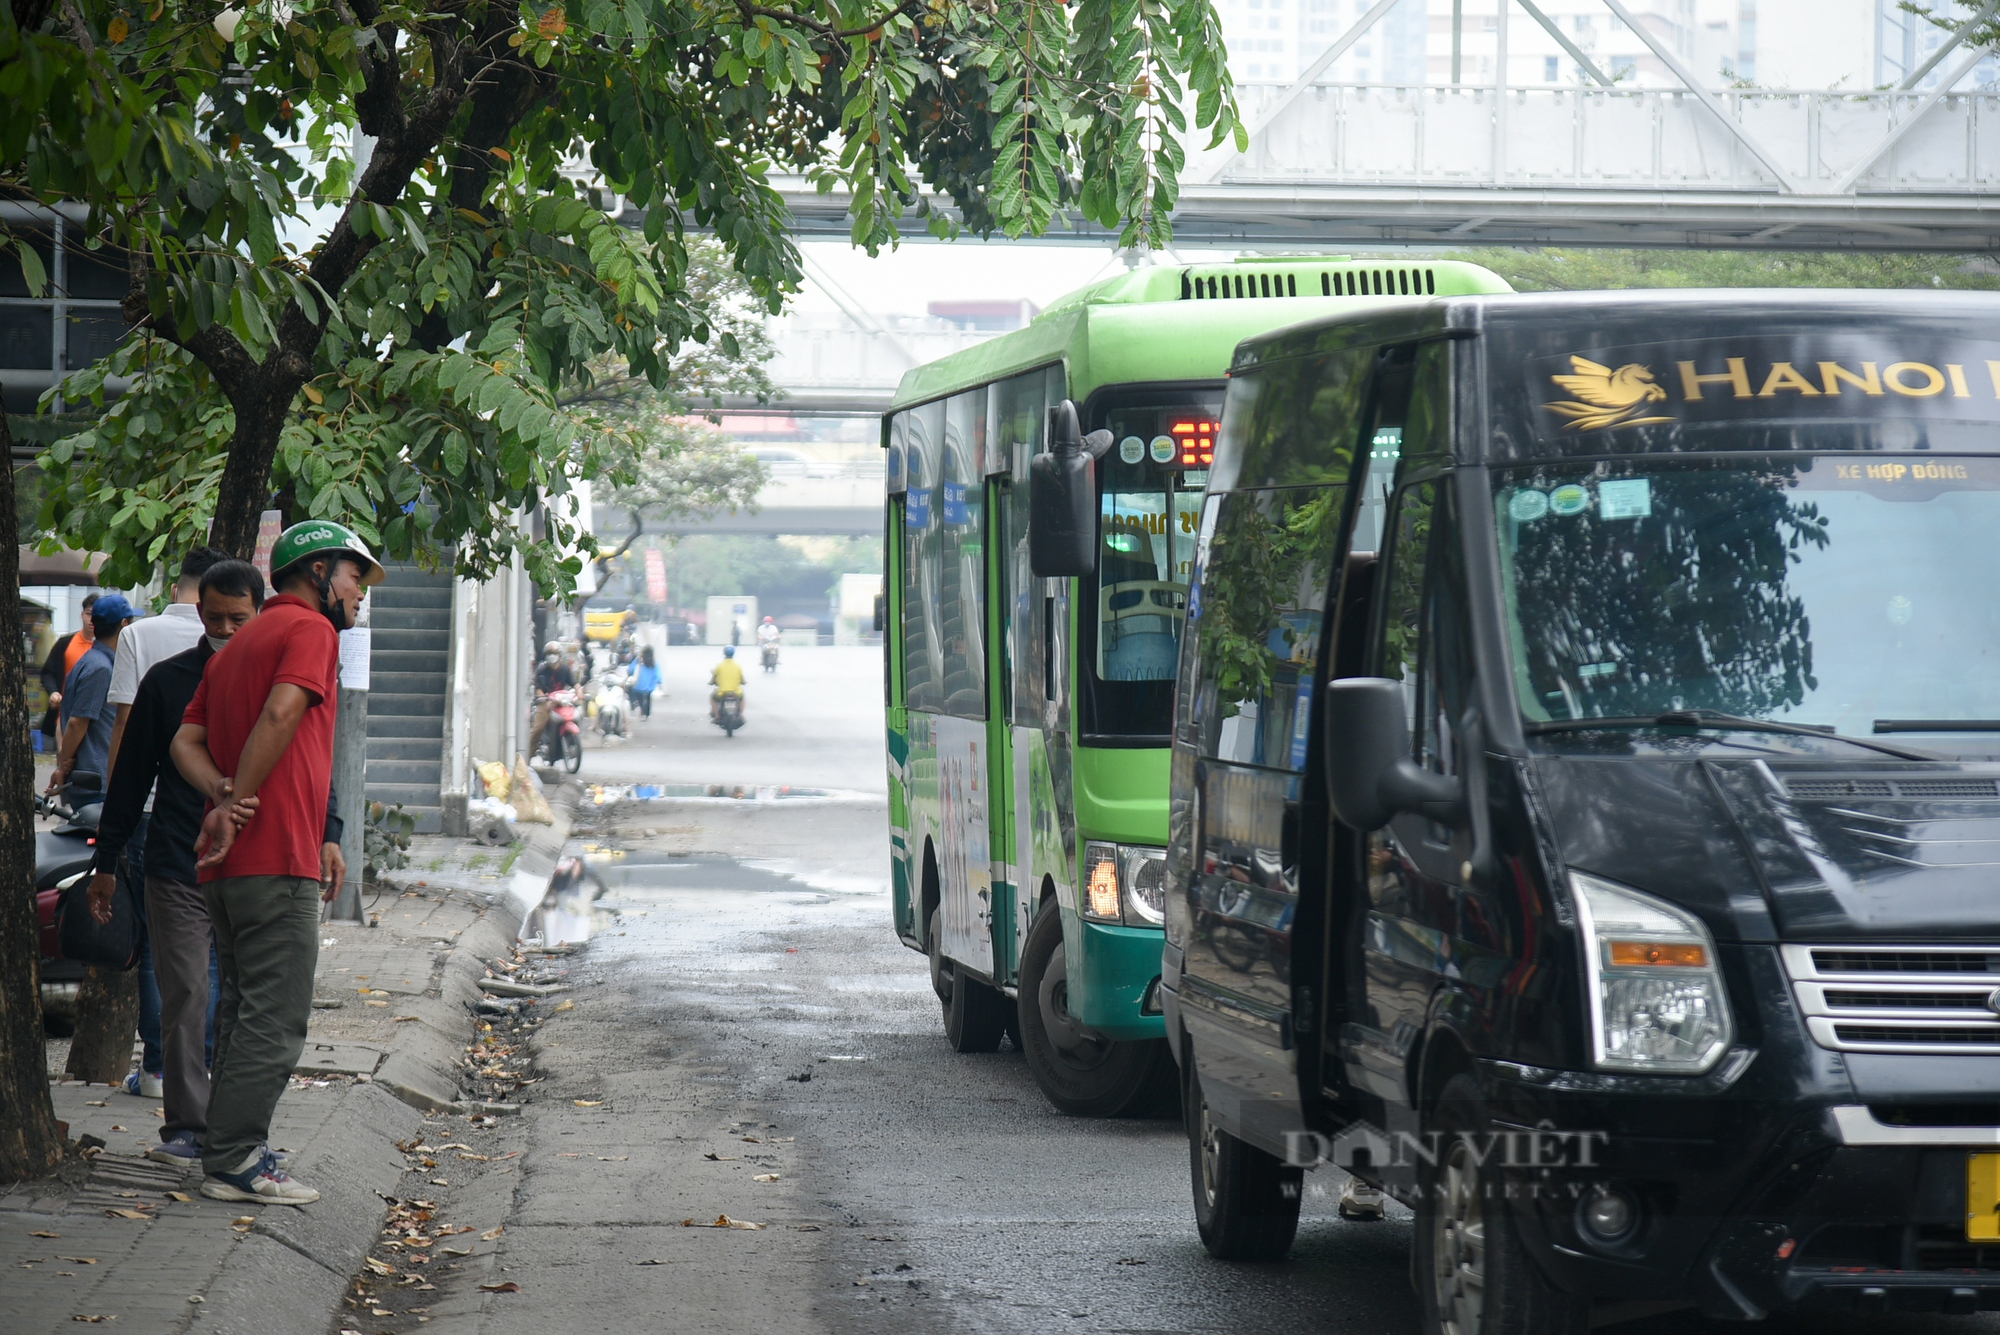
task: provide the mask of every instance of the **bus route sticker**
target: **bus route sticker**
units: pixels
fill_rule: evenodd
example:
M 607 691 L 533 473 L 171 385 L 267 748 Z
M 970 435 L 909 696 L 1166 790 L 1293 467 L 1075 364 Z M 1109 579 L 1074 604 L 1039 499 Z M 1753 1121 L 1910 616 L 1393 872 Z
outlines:
M 1121 460 L 1127 464 L 1138 464 L 1143 460 L 1147 446 L 1139 437 L 1129 435 L 1121 440 L 1119 448 Z
M 1552 490 L 1548 498 L 1549 509 L 1556 515 L 1566 517 L 1574 516 L 1586 510 L 1590 502 L 1590 494 L 1586 488 L 1577 484 L 1565 484 Z

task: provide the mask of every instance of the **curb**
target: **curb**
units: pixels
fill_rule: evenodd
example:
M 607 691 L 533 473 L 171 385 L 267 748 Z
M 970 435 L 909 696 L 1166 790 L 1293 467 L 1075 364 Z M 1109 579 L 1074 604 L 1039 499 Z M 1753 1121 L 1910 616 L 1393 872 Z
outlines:
M 414 1108 L 429 1112 L 460 1110 L 459 1079 L 469 1028 L 467 1007 L 484 996 L 478 985 L 491 959 L 507 957 L 527 915 L 541 903 L 572 824 L 575 791 L 565 785 L 551 798 L 556 824 L 534 827 L 505 891 L 457 941 L 443 965 L 439 997 L 422 999 L 413 1009 L 419 1019 L 402 1027 L 399 1043 L 375 1074 L 373 1082 Z
M 298 1156 L 297 1174 L 321 1190 L 321 1201 L 305 1208 L 264 1208 L 207 1289 L 190 1329 L 222 1335 L 270 1335 L 270 1331 L 322 1331 L 373 1244 L 385 1215 L 384 1198 L 396 1192 L 406 1166 L 398 1143 L 421 1133 L 424 1112 L 481 1111 L 459 1102 L 458 1076 L 471 1023 L 465 1002 L 478 1000 L 487 959 L 506 957 L 526 916 L 540 903 L 570 830 L 578 790 L 565 786 L 550 795 L 557 822 L 533 830 L 506 889 L 459 939 L 444 962 L 440 996 L 417 1004 L 418 1021 L 401 1026 L 400 1041 L 370 1082 L 351 1085 L 313 1145 Z

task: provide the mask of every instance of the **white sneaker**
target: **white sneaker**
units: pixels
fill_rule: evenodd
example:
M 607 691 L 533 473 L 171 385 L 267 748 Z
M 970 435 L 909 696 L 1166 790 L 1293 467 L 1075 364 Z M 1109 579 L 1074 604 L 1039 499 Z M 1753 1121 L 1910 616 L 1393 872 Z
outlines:
M 275 1156 L 266 1148 L 251 1153 L 235 1172 L 221 1174 L 209 1173 L 199 1189 L 204 1197 L 224 1201 L 248 1201 L 302 1206 L 319 1200 L 319 1192 L 294 1181 L 279 1167 Z
M 1384 1219 L 1384 1194 L 1378 1189 L 1350 1175 L 1343 1187 L 1338 1205 L 1338 1214 L 1345 1219 L 1359 1221 L 1378 1221 Z
M 159 1074 L 137 1070 L 128 1074 L 122 1086 L 125 1092 L 135 1096 L 154 1099 L 163 1099 L 163 1076 Z

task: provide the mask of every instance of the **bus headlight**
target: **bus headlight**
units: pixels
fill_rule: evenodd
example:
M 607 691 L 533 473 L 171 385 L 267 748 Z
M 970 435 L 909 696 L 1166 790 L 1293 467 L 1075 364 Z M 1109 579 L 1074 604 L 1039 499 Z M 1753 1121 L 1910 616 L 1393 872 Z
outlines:
M 1165 849 L 1142 847 L 1125 847 L 1123 862 L 1126 921 L 1132 925 L 1159 926 L 1164 922 L 1166 885 Z
M 1712 940 L 1700 919 L 1668 903 L 1584 873 L 1570 873 L 1587 955 L 1586 962 L 1593 1035 L 1593 1062 L 1597 1069 L 1699 1075 L 1712 1067 L 1727 1050 L 1732 1037 L 1732 1022 Z
M 1166 873 L 1164 848 L 1124 845 L 1105 842 L 1088 842 L 1085 849 L 1079 911 L 1086 920 L 1138 926 L 1160 927 L 1164 922 Z

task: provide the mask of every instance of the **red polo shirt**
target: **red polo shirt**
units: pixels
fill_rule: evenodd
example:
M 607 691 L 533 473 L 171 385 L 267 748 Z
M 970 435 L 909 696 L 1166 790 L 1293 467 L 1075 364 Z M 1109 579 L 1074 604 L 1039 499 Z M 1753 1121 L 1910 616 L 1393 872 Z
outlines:
M 307 691 L 311 703 L 289 747 L 258 790 L 258 811 L 236 838 L 224 862 L 200 872 L 202 882 L 263 874 L 319 878 L 331 772 L 337 698 L 338 636 L 327 616 L 303 598 L 281 594 L 266 600 L 259 615 L 239 631 L 209 662 L 183 721 L 206 728 L 208 750 L 223 774 L 234 777 L 245 744 L 275 684 L 289 682 Z

